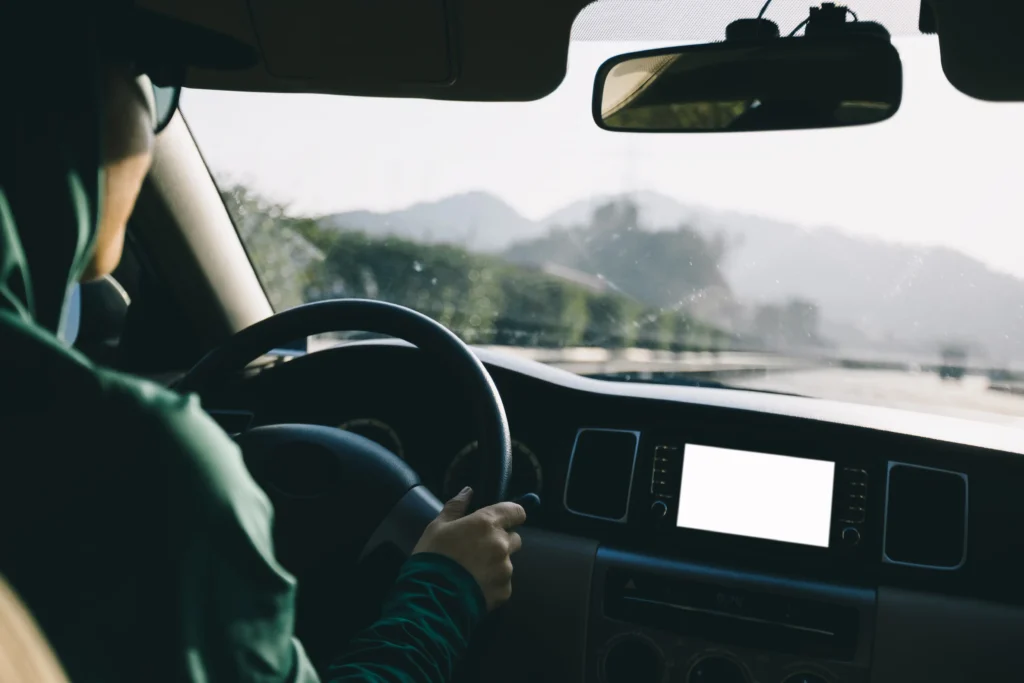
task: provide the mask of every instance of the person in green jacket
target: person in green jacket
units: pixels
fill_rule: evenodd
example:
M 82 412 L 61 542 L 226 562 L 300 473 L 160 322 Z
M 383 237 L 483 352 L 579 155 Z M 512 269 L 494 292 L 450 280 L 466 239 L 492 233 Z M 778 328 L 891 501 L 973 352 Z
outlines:
M 72 683 L 134 681 L 314 681 L 318 678 L 294 633 L 296 581 L 274 560 L 270 502 L 250 476 L 233 441 L 201 410 L 197 399 L 92 364 L 59 339 L 69 293 L 78 281 L 108 274 L 119 261 L 127 221 L 149 165 L 154 134 L 153 100 L 147 84 L 122 52 L 107 50 L 102 24 L 86 3 L 5 3 L 0 22 L 8 38 L 0 42 L 4 97 L 0 112 L 0 556 L 0 572 L 20 594 L 52 644 Z M 482 617 L 511 596 L 511 555 L 522 543 L 514 528 L 526 521 L 523 508 L 504 502 L 466 515 L 470 490 L 449 501 L 405 562 L 378 621 L 340 649 L 328 677 L 338 681 L 447 682 Z

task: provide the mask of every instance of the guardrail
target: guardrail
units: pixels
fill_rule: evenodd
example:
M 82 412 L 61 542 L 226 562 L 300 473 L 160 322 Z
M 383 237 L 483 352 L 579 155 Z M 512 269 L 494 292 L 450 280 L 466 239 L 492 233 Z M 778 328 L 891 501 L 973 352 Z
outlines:
M 736 352 L 681 352 L 659 351 L 636 348 L 614 349 L 583 347 L 555 349 L 489 346 L 482 347 L 527 358 L 583 375 L 610 375 L 635 374 L 642 379 L 645 375 L 666 374 L 704 375 L 710 377 L 725 377 L 804 369 L 823 366 L 817 361 L 760 353 Z
M 493 345 L 477 345 L 477 347 L 532 360 L 584 375 L 604 375 L 635 374 L 639 376 L 670 373 L 674 374 L 699 375 L 722 377 L 823 367 L 828 364 L 818 360 L 789 357 L 775 354 L 752 352 L 708 351 L 673 352 L 634 348 L 610 349 L 599 347 L 570 347 L 558 348 Z M 345 341 L 327 338 L 310 339 L 309 352 L 344 344 Z

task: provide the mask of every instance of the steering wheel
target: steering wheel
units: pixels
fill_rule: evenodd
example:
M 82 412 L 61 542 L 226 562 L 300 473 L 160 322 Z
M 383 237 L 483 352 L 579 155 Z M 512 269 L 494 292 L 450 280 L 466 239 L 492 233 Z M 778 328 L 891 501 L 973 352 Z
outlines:
M 300 602 L 300 628 L 303 618 L 322 611 L 322 621 L 338 620 L 338 608 L 351 612 L 352 594 L 343 596 L 339 587 L 361 561 L 386 547 L 404 556 L 410 552 L 427 524 L 437 516 L 442 504 L 420 482 L 418 475 L 399 457 L 369 439 L 334 428 L 302 424 L 278 424 L 252 428 L 236 437 L 250 472 L 275 504 L 275 551 L 282 564 L 300 579 L 302 597 L 316 596 L 315 604 Z M 458 337 L 437 322 L 411 309 L 380 301 L 347 299 L 317 302 L 286 310 L 244 329 L 200 360 L 175 386 L 179 391 L 206 394 L 235 376 L 260 355 L 290 341 L 329 331 L 352 330 L 383 334 L 410 342 L 445 370 L 472 408 L 480 449 L 480 480 L 474 483 L 473 505 L 478 508 L 505 499 L 511 466 L 511 443 L 506 414 L 494 383 L 479 359 Z M 301 634 L 312 657 L 318 639 L 335 648 L 338 641 L 319 627 L 315 635 Z

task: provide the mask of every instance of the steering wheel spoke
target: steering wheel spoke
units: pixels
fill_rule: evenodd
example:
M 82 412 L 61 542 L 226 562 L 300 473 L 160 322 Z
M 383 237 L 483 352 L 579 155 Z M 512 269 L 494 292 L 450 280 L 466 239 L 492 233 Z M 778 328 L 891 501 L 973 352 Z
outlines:
M 443 506 L 440 500 L 424 486 L 420 485 L 408 491 L 395 505 L 387 516 L 381 521 L 368 540 L 360 555 L 361 560 L 375 552 L 383 545 L 391 545 L 407 556 L 411 553 L 427 525 L 437 517 Z

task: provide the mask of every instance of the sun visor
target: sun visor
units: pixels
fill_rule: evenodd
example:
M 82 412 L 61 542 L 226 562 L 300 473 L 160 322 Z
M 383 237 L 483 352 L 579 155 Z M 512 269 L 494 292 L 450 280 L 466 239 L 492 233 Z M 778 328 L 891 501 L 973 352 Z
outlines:
M 943 71 L 951 84 L 963 93 L 982 100 L 999 101 L 1024 101 L 1024 4 L 1018 0 L 923 0 L 920 26 L 923 31 L 938 30 Z
M 258 53 L 252 46 L 229 35 L 178 18 L 166 13 L 135 5 L 124 10 L 115 9 L 109 12 L 100 23 L 101 39 L 104 51 L 110 56 L 131 60 L 152 76 L 157 71 L 167 67 L 210 68 L 225 70 L 246 69 L 258 64 Z
M 454 79 L 449 16 L 445 0 L 338 0 L 328 3 L 321 0 L 250 0 L 250 11 L 267 71 L 275 77 L 290 79 L 338 79 L 342 73 L 349 83 L 372 83 L 443 84 Z

